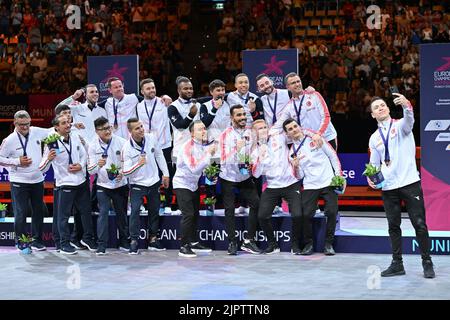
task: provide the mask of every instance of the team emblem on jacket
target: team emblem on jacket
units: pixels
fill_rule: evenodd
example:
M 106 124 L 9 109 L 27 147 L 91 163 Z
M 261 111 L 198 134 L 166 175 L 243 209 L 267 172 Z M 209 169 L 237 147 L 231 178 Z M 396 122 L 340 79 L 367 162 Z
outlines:
M 313 148 L 311 149 L 315 148 L 315 145 L 313 141 L 311 141 L 310 144 L 310 148 Z
M 395 137 L 397 133 L 397 131 L 395 127 L 391 129 L 391 134 L 390 132 L 391 136 L 391 137 Z
M 154 153 L 155 149 L 153 148 L 152 147 L 151 152 Z
M 313 104 L 309 101 L 307 101 L 306 104 L 308 107 L 312 105 Z
M 38 140 L 35 142 L 39 145 L 42 143 L 40 142 L 42 141 Z
M 120 155 L 120 150 L 117 150 L 116 153 L 116 155 Z

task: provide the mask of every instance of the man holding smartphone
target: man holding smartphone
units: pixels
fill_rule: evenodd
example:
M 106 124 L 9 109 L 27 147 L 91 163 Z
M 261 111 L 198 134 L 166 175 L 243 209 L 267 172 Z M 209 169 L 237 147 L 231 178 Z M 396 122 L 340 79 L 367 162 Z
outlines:
M 403 119 L 395 120 L 390 117 L 390 111 L 385 101 L 379 97 L 374 97 L 370 105 L 372 117 L 377 120 L 378 128 L 369 139 L 370 157 L 370 163 L 375 166 L 380 167 L 386 183 L 382 188 L 382 196 L 389 227 L 389 233 L 393 254 L 393 259 L 391 265 L 381 273 L 382 277 L 401 275 L 405 274 L 402 258 L 401 231 L 400 227 L 401 221 L 401 200 L 405 202 L 409 217 L 415 230 L 421 253 L 423 269 L 425 278 L 434 278 L 435 274 L 430 255 L 430 248 L 428 230 L 426 225 L 424 200 L 419 175 L 416 167 L 415 156 L 416 149 L 414 137 L 412 131 L 414 123 L 413 107 L 410 102 L 401 94 L 391 91 L 394 98 L 394 104 L 403 106 Z M 369 185 L 375 189 L 375 185 L 367 178 Z

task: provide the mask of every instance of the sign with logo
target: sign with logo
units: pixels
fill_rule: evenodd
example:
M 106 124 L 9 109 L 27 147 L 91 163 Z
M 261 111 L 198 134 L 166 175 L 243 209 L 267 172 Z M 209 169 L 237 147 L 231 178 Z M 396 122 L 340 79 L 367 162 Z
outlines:
M 420 46 L 420 74 L 421 136 L 421 162 L 422 184 L 426 209 L 428 227 L 432 230 L 450 230 L 450 209 L 448 205 L 448 199 L 450 199 L 450 171 L 449 167 L 450 161 L 450 44 L 430 44 Z
M 368 154 L 364 153 L 339 153 L 338 156 L 341 162 L 341 166 L 342 168 L 343 174 L 347 181 L 347 185 L 363 186 L 367 186 L 367 181 L 366 177 L 362 175 L 362 174 L 365 169 L 365 164 L 369 162 Z
M 248 75 L 250 84 L 250 91 L 256 92 L 256 76 L 262 73 L 267 74 L 274 84 L 275 88 L 285 88 L 284 82 L 284 78 L 288 73 L 293 72 L 298 73 L 298 49 L 288 49 L 286 50 L 243 50 L 243 72 Z
M 138 94 L 139 68 L 139 55 L 119 55 L 117 56 L 88 56 L 88 83 L 97 85 L 99 92 L 99 101 L 107 99 L 110 95 L 107 86 L 107 80 L 112 77 L 117 77 L 123 82 L 125 93 L 134 93 Z

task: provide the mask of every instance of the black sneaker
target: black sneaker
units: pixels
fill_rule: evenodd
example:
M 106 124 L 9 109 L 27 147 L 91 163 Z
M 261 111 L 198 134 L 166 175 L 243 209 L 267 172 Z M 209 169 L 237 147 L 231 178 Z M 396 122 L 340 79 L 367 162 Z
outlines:
M 332 245 L 333 244 L 330 244 L 326 243 L 325 246 L 324 250 L 324 254 L 328 256 L 332 256 L 336 254 L 334 249 Z
M 189 244 L 185 244 L 187 245 L 182 246 L 179 251 L 178 255 L 181 257 L 183 257 L 192 258 L 197 256 L 195 252 L 192 250 L 190 245 Z
M 273 242 L 275 243 L 269 243 L 268 247 L 265 249 L 263 253 L 266 254 L 271 254 L 280 253 L 280 249 L 277 243 Z
M 298 245 L 299 244 L 291 244 L 291 254 L 296 255 L 300 255 L 301 251 L 301 250 Z
M 237 255 L 238 246 L 236 242 L 230 242 L 228 248 L 228 255 Z
M 60 252 L 61 253 L 69 255 L 77 254 L 77 252 L 75 248 L 71 245 L 66 245 L 61 247 Z
M 96 241 L 90 240 L 80 240 L 81 244 L 85 246 L 89 251 L 94 252 L 98 249 L 96 248 L 98 248 L 96 243 L 94 242 Z
M 241 246 L 241 250 L 254 254 L 260 254 L 261 252 L 261 251 L 253 240 L 251 240 L 246 243 L 245 241 L 244 241 Z
M 196 243 L 191 243 L 190 247 L 192 251 L 194 251 L 196 253 L 207 253 L 212 252 L 212 249 L 207 247 L 199 242 L 194 242 Z
M 135 255 L 139 254 L 138 243 L 138 241 L 136 240 L 132 240 L 130 244 L 129 254 L 131 255 Z
M 313 244 L 307 244 L 300 253 L 300 255 L 312 255 L 314 251 L 313 250 Z
M 424 273 L 424 277 L 427 278 L 435 278 L 435 273 L 431 259 L 429 260 L 423 260 L 422 263 Z
M 385 270 L 381 272 L 381 276 L 384 277 L 388 277 L 400 275 L 404 275 L 406 274 L 402 261 L 394 260 L 390 263 L 392 264 Z
M 98 247 L 98 249 L 96 251 L 96 255 L 106 255 L 106 249 L 103 247 Z
M 119 246 L 119 250 L 128 251 L 130 250 L 130 244 L 127 240 L 126 242 L 124 241 L 122 242 L 121 242 Z
M 39 251 L 45 251 L 46 249 L 46 248 L 41 242 L 37 241 L 33 241 L 31 245 L 32 250 Z
M 58 254 L 59 253 L 61 249 L 61 245 L 59 241 L 55 243 L 55 250 Z
M 73 247 L 77 250 L 86 250 L 87 248 L 87 247 L 83 245 L 80 241 L 76 240 L 78 241 L 72 241 L 71 240 L 70 245 Z
M 153 251 L 163 251 L 167 249 L 161 244 L 161 242 L 157 239 L 149 243 L 148 248 L 148 250 Z

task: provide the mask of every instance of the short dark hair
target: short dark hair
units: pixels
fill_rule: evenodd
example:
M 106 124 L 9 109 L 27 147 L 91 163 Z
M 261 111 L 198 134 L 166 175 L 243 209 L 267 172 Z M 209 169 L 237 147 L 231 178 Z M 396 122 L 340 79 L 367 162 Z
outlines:
M 240 108 L 244 109 L 244 107 L 242 105 L 238 104 L 237 105 L 233 105 L 230 109 L 230 115 L 233 116 L 234 114 L 234 110 L 238 109 L 242 109 Z
M 376 96 L 372 97 L 372 98 L 369 105 L 371 107 L 373 102 L 378 101 L 376 100 L 381 100 L 385 102 L 386 101 L 382 98 L 378 96 Z
M 68 105 L 62 104 L 61 105 L 57 105 L 55 109 L 55 114 L 58 115 L 63 111 L 68 110 L 70 110 L 70 107 Z
M 65 115 L 57 114 L 53 120 L 52 121 L 52 125 L 54 126 L 58 126 L 60 124 L 60 120 L 62 117 L 66 117 Z
M 212 92 L 215 88 L 219 88 L 221 87 L 225 88 L 226 87 L 225 83 L 221 80 L 220 79 L 216 79 L 212 81 L 209 85 L 209 91 Z
M 108 123 L 109 122 L 108 119 L 102 116 L 94 120 L 94 125 L 96 129 Z
M 204 123 L 200 120 L 195 120 L 190 123 L 188 128 L 190 133 L 192 133 L 194 129 L 195 124 L 202 123 Z
M 139 122 L 139 119 L 135 117 L 132 117 L 128 119 L 127 122 L 127 128 L 130 129 L 131 129 L 131 124 L 134 123 Z
M 154 80 L 150 78 L 146 78 L 146 79 L 141 80 L 139 85 L 141 90 L 142 90 L 143 86 L 146 84 L 150 83 L 154 83 Z
M 285 76 L 284 81 L 285 86 L 286 86 L 289 78 L 293 77 L 298 76 L 298 74 L 294 72 L 291 72 L 289 73 Z
M 185 83 L 190 82 L 192 81 L 188 78 L 183 76 L 178 76 L 176 79 L 176 83 L 177 87 L 179 87 L 181 83 Z
M 269 76 L 267 74 L 263 73 L 260 74 L 256 76 L 256 81 L 258 81 L 264 77 L 268 77 L 269 79 Z
M 287 131 L 286 126 L 293 122 L 294 122 L 298 124 L 296 120 L 292 118 L 290 118 L 286 119 L 283 123 L 283 129 L 286 133 Z
M 244 73 L 240 73 L 236 75 L 235 78 L 235 83 L 239 77 L 244 77 L 244 76 L 248 78 L 248 75 Z
M 120 79 L 117 77 L 110 77 L 109 79 L 108 77 L 107 84 L 107 88 L 111 88 L 111 84 L 113 81 L 117 81 L 118 80 L 122 82 L 121 79 Z

